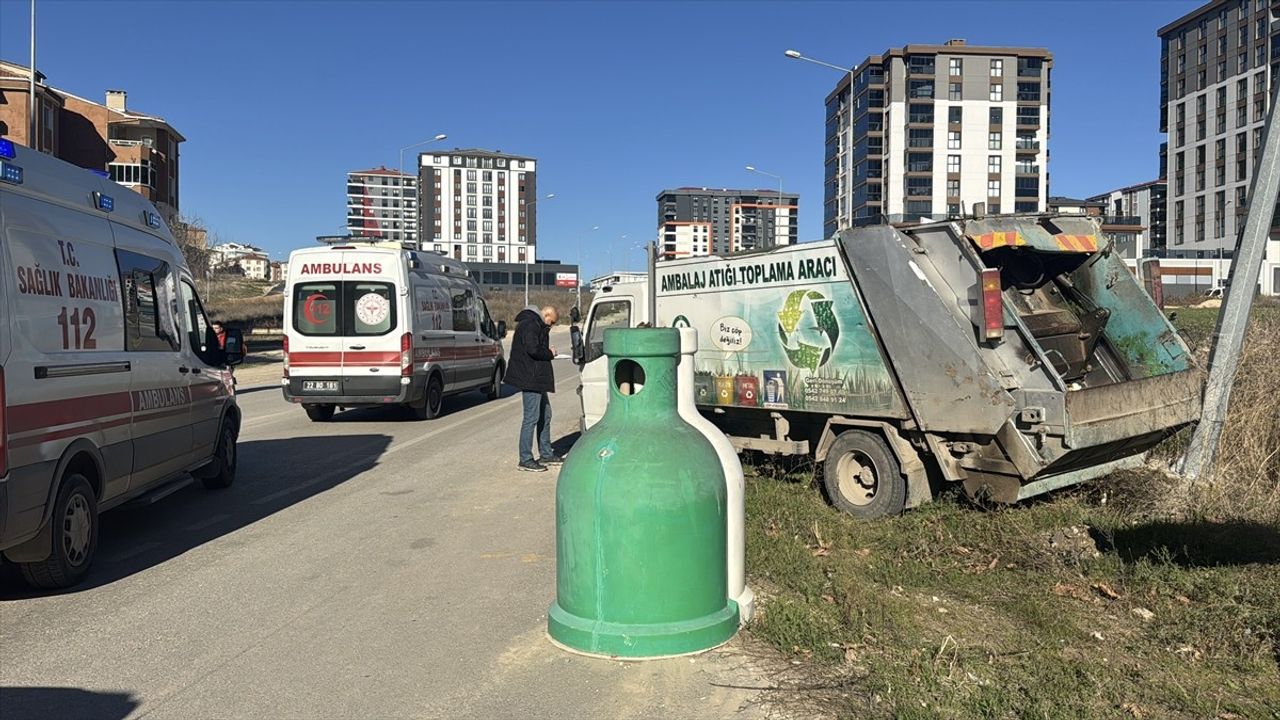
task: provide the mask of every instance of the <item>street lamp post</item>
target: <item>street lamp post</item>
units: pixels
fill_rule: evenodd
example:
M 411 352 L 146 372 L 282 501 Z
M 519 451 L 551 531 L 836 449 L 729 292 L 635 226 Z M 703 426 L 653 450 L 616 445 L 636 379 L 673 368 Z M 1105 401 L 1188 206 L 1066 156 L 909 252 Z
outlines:
M 578 275 L 575 282 L 576 286 L 576 299 L 575 303 L 579 310 L 581 311 L 582 258 L 582 235 L 586 232 L 590 232 L 599 230 L 599 226 L 595 225 L 588 230 L 579 232 L 577 240 L 577 269 Z
M 528 266 L 530 259 L 537 267 L 536 248 L 536 242 L 534 248 L 534 258 L 526 258 L 526 267 L 524 273 L 524 303 L 527 308 L 529 304 L 529 277 Z M 536 204 L 539 198 L 535 198 L 524 203 L 523 209 L 527 212 L 528 208 Z M 555 198 L 555 193 L 549 193 L 541 198 L 549 200 Z M 536 225 L 534 228 L 536 236 Z
M 748 165 L 744 167 L 747 171 L 756 173 L 776 179 L 778 184 L 778 199 L 777 204 L 780 209 L 783 205 L 783 178 L 779 175 L 774 174 L 766 171 L 761 170 L 751 165 Z M 774 241 L 777 242 L 777 216 L 775 213 L 774 232 Z
M 403 168 L 403 155 L 406 150 L 423 145 L 447 139 L 447 134 L 441 133 L 429 139 L 403 147 L 399 151 L 399 179 L 401 186 L 400 200 L 402 204 L 401 208 L 402 234 L 403 232 L 404 219 L 403 206 L 404 198 L 403 187 L 405 174 Z M 419 227 L 417 240 L 418 250 L 422 249 L 422 238 L 421 234 L 423 229 Z M 415 187 L 418 174 L 419 173 L 415 173 Z M 421 197 L 417 198 L 419 205 L 421 201 Z
M 794 49 L 784 50 L 784 55 L 789 58 L 803 61 L 842 72 L 847 74 L 849 79 L 850 96 L 852 100 L 854 78 L 854 69 L 845 67 L 819 60 L 806 56 Z M 853 128 L 852 107 L 848 111 L 849 115 L 848 140 L 846 144 L 846 152 L 853 153 Z M 850 207 L 849 225 L 853 225 L 852 206 Z M 844 184 L 848 185 L 847 177 Z

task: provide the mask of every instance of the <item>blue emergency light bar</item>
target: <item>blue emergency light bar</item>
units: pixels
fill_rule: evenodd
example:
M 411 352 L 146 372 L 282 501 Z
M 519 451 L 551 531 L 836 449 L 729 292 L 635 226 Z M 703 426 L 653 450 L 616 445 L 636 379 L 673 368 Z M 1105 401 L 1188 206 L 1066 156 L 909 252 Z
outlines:
M 0 161 L 0 181 L 16 184 L 23 184 L 23 169 L 19 166 Z
M 98 209 L 105 212 L 113 212 L 114 208 L 114 202 L 113 198 L 104 194 L 95 191 L 93 194 L 94 205 Z
M 14 159 L 16 156 L 16 151 L 13 141 L 8 139 L 0 138 L 0 158 L 9 159 Z
M 104 178 L 110 178 L 110 174 L 106 171 L 95 169 L 89 169 L 89 172 Z

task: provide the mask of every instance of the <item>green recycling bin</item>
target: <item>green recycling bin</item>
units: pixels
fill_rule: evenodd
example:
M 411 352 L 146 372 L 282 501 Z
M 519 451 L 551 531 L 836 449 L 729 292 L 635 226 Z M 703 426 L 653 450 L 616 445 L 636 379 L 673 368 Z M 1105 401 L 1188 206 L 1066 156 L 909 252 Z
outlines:
M 698 431 L 680 418 L 677 407 L 677 365 L 681 340 L 676 329 L 606 329 L 603 348 L 608 357 L 610 394 L 605 416 L 578 440 L 561 470 L 556 490 L 557 544 L 557 598 L 548 611 L 548 633 L 553 641 L 571 650 L 596 656 L 641 659 L 694 653 L 721 645 L 737 631 L 739 608 L 727 595 L 725 479 L 716 450 Z

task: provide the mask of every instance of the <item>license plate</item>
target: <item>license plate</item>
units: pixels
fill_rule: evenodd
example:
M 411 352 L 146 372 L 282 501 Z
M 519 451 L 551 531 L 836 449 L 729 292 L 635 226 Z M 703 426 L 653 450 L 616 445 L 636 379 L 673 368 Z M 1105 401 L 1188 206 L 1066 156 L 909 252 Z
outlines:
M 301 389 L 305 392 L 338 392 L 338 381 L 327 380 L 325 381 L 303 381 Z

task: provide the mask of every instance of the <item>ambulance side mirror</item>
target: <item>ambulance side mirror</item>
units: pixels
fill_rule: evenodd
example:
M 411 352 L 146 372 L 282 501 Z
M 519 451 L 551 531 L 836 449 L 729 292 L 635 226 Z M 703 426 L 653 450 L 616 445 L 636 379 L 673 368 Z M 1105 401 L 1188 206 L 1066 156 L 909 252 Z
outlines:
M 570 317 L 571 323 L 576 324 L 581 320 L 581 313 L 579 308 L 575 304 L 575 306 L 571 308 L 569 313 Z
M 229 366 L 234 366 L 240 364 L 244 361 L 245 349 L 242 330 L 238 329 L 229 329 L 225 329 L 224 362 Z
M 507 326 L 505 320 L 497 321 L 496 329 L 497 339 L 501 340 L 505 338 L 507 334 Z

